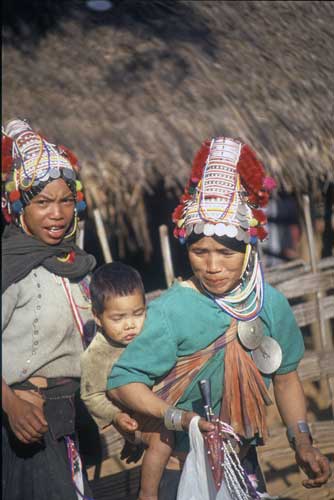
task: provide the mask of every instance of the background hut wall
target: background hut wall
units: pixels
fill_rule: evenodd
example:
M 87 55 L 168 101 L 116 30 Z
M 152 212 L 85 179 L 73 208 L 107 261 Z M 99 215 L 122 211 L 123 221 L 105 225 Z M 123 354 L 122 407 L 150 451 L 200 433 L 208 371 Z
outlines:
M 181 1 L 159 0 L 148 2 L 132 0 L 114 0 L 110 11 L 102 13 L 91 12 L 81 0 L 38 1 L 3 0 L 3 121 L 18 116 L 27 118 L 49 138 L 73 148 L 80 158 L 92 218 L 94 208 L 98 207 L 105 223 L 114 258 L 138 258 L 132 262 L 149 273 L 145 263 L 152 259 L 160 282 L 152 282 L 151 288 L 158 288 L 164 281 L 159 244 L 158 225 L 169 224 L 170 214 L 176 203 L 196 149 L 207 136 L 222 134 L 240 137 L 252 144 L 269 171 L 277 178 L 281 187 L 300 194 L 307 191 L 321 198 L 321 186 L 334 178 L 330 149 L 331 133 L 331 64 L 329 55 L 334 51 L 331 30 L 334 18 L 334 3 L 326 1 Z M 97 235 L 87 230 L 85 244 L 99 256 L 103 253 L 91 240 Z

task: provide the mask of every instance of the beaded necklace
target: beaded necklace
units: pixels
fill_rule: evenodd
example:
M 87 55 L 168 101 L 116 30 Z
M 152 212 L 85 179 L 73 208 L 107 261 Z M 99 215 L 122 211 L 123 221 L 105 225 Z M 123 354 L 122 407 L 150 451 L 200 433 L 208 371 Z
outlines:
M 82 319 L 77 305 L 73 297 L 70 285 L 68 279 L 61 277 L 61 283 L 65 292 L 68 301 L 78 330 L 80 334 L 82 342 L 84 348 L 86 348 L 86 342 L 84 330 L 84 323 Z
M 249 260 L 253 256 L 253 262 L 251 262 L 247 265 L 252 267 L 252 271 L 248 276 L 247 271 L 243 274 L 242 283 L 222 297 L 217 297 L 206 289 L 204 285 L 200 282 L 201 287 L 205 293 L 207 295 L 216 302 L 217 305 L 229 315 L 234 318 L 241 321 L 250 321 L 258 317 L 263 307 L 264 291 L 264 286 L 263 273 L 257 252 L 253 252 L 249 254 Z

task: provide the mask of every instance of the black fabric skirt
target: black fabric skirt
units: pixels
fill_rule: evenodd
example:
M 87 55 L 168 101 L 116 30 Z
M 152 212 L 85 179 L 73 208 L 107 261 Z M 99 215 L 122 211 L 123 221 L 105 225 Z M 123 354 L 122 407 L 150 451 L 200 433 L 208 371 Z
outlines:
M 2 500 L 79 500 L 72 478 L 64 436 L 71 436 L 75 441 L 75 414 L 74 397 L 78 384 L 77 380 L 66 383 L 52 385 L 46 389 L 38 389 L 45 399 L 44 413 L 49 426 L 48 432 L 44 434 L 42 443 L 25 444 L 19 441 L 10 428 L 7 418 L 3 415 L 2 426 Z M 84 494 L 91 499 L 91 492 L 83 470 Z M 11 387 L 22 390 L 33 388 L 29 382 Z

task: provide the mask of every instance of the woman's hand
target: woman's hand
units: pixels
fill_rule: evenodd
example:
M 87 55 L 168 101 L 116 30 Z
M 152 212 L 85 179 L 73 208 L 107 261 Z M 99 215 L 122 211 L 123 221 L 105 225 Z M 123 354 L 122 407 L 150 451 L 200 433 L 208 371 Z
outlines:
M 190 430 L 189 429 L 190 423 L 193 417 L 198 416 L 195 412 L 184 411 L 182 417 L 182 421 L 181 421 L 183 429 L 186 431 Z M 198 426 L 201 432 L 212 432 L 215 428 L 215 426 L 211 423 L 202 418 L 201 417 L 198 423 Z
M 48 429 L 48 425 L 44 415 L 42 405 L 39 400 L 43 401 L 41 397 L 36 394 L 31 397 L 31 392 L 28 398 L 33 400 L 36 398 L 35 404 L 12 393 L 12 395 L 6 409 L 9 423 L 12 430 L 18 439 L 23 443 L 28 444 L 36 442 L 40 440 Z M 19 391 L 23 393 L 27 391 Z
M 299 466 L 305 473 L 309 479 L 303 480 L 302 483 L 305 488 L 314 488 L 319 487 L 326 483 L 331 475 L 330 465 L 328 459 L 316 448 L 309 444 L 296 445 L 296 461 Z
M 307 488 L 319 487 L 326 483 L 331 474 L 329 463 L 326 457 L 316 448 L 311 445 L 310 436 L 306 433 L 300 432 L 298 428 L 298 422 L 306 422 L 306 403 L 302 385 L 297 372 L 293 371 L 282 375 L 275 375 L 273 380 L 276 403 L 283 421 L 288 428 L 292 428 L 295 434 L 295 438 L 296 462 L 306 474 L 309 479 L 304 480 L 302 484 Z

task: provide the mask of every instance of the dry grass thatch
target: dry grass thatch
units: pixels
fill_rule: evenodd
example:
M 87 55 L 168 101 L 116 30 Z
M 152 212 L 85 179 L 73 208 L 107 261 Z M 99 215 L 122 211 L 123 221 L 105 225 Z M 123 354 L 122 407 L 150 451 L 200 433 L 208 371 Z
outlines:
M 13 1 L 5 0 L 3 80 L 3 116 L 5 120 L 17 115 L 28 118 L 49 137 L 73 148 L 81 160 L 91 203 L 100 206 L 104 217 L 123 235 L 130 224 L 139 247 L 150 248 L 143 194 L 154 190 L 155 184 L 163 178 L 166 191 L 178 193 L 187 176 L 193 155 L 204 137 L 223 134 L 241 137 L 255 148 L 268 169 L 284 187 L 305 191 L 319 178 L 334 179 L 334 171 L 331 158 L 332 106 L 333 35 L 334 3 L 327 1 L 144 1 L 115 0 L 110 12 L 98 15 L 90 12 L 81 1 L 29 1 L 29 15 Z

